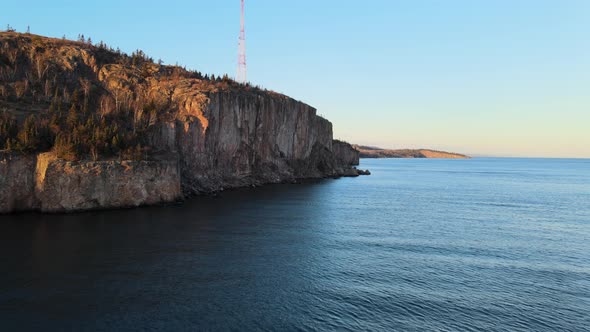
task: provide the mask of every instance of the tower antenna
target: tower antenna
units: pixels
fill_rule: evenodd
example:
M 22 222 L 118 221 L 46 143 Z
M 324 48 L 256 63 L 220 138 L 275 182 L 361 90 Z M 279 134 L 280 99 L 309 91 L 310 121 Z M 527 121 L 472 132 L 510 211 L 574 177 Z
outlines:
M 244 1 L 246 0 L 241 0 L 241 26 L 239 38 L 238 66 L 237 72 L 236 81 L 243 84 L 247 83 L 247 74 L 246 55 L 246 51 L 245 28 L 245 8 Z

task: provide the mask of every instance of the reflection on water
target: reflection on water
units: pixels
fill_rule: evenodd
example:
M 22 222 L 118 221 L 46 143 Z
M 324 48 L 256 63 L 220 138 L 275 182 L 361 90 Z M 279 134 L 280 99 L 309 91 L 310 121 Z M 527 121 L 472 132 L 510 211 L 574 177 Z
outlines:
M 275 185 L 249 190 L 228 191 L 217 197 L 199 197 L 180 205 L 65 215 L 24 214 L 0 217 L 1 268 L 0 273 L 0 320 L 7 330 L 102 330 L 141 329 L 190 330 L 203 329 L 275 330 L 279 329 L 412 330 L 579 330 L 590 324 L 590 260 L 587 253 L 590 248 L 590 184 L 589 161 L 555 160 L 478 159 L 462 161 L 434 160 L 368 160 L 361 166 L 372 169 L 373 176 L 293 185 Z

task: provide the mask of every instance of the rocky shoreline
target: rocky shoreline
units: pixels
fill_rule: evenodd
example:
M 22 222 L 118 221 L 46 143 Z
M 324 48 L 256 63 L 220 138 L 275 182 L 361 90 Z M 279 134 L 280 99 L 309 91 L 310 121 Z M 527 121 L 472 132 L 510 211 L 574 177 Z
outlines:
M 298 183 L 315 179 L 365 176 L 366 172 L 353 167 L 343 167 L 332 173 L 308 177 L 266 178 L 247 176 L 236 178 L 221 184 L 217 184 L 215 189 L 192 191 L 183 188 L 181 172 L 178 160 L 170 159 L 143 161 L 80 161 L 74 162 L 57 159 L 51 152 L 34 155 L 0 152 L 0 185 L 3 189 L 0 193 L 0 214 L 33 211 L 47 213 L 68 213 L 107 209 L 128 208 L 175 203 L 199 195 L 213 195 L 222 191 L 245 187 L 256 187 L 273 183 Z
M 245 187 L 253 187 L 274 183 L 295 183 L 302 180 L 360 176 L 368 173 L 352 166 L 359 163 L 358 152 L 345 142 L 333 141 L 331 150 L 325 147 L 312 149 L 306 158 L 295 160 L 280 159 L 273 163 L 263 164 L 259 167 L 252 165 L 248 172 L 240 172 L 232 173 L 234 169 L 217 168 L 209 172 L 195 174 L 195 170 L 178 149 L 152 160 L 133 161 L 129 160 L 68 161 L 58 158 L 51 152 L 36 154 L 26 154 L 0 151 L 0 185 L 3 189 L 0 193 L 0 214 L 28 211 L 54 213 L 64 213 L 103 209 L 124 208 L 171 203 L 181 201 L 196 195 L 206 195 L 229 189 Z
M 175 66 L 159 65 L 139 51 L 129 56 L 104 46 L 11 32 L 0 34 L 0 108 L 4 121 L 0 152 L 0 213 L 25 211 L 66 212 L 141 206 L 178 201 L 194 195 L 207 194 L 240 187 L 364 174 L 352 167 L 359 164 L 359 154 L 349 143 L 333 140 L 332 123 L 318 115 L 314 108 L 282 94 L 235 82 L 228 78 L 211 77 Z

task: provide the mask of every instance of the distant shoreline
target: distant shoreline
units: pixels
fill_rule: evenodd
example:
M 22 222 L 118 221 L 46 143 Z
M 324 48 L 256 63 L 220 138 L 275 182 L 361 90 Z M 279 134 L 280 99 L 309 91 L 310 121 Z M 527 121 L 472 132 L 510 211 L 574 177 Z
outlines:
M 469 159 L 472 157 L 457 153 L 433 150 L 429 149 L 384 149 L 376 147 L 353 145 L 353 146 L 359 153 L 359 158 L 427 158 L 450 159 Z

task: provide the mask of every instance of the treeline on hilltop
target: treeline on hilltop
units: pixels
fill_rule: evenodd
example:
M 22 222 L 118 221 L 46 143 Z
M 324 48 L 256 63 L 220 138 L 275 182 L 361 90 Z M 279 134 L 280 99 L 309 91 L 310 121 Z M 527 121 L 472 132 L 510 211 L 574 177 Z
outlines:
M 90 39 L 80 35 L 77 41 L 49 38 L 10 31 L 0 33 L 0 150 L 18 151 L 27 153 L 53 151 L 61 158 L 71 160 L 86 158 L 96 159 L 114 157 L 137 160 L 146 158 L 154 150 L 149 141 L 149 134 L 160 121 L 171 119 L 178 106 L 169 99 L 164 100 L 151 97 L 146 84 L 125 81 L 125 86 L 109 86 L 99 80 L 97 70 L 106 65 L 120 65 L 122 76 L 128 72 L 138 73 L 140 81 L 150 78 L 177 81 L 184 79 L 196 79 L 202 82 L 201 87 L 206 91 L 236 89 L 242 91 L 270 93 L 260 88 L 235 82 L 226 75 L 222 77 L 210 76 L 178 66 L 165 66 L 160 59 L 156 62 L 140 50 L 128 55 L 101 42 L 94 45 Z M 93 57 L 95 68 L 90 67 L 72 48 L 84 50 Z
M 157 123 L 159 117 L 171 105 L 159 105 L 129 91 L 108 91 L 94 76 L 90 69 L 80 65 L 69 70 L 65 70 L 52 58 L 53 54 L 45 50 L 49 45 L 43 43 L 42 38 L 34 38 L 31 49 L 0 40 L 0 150 L 5 150 L 29 153 L 34 152 L 54 151 L 58 157 L 68 160 L 76 160 L 88 157 L 96 160 L 100 157 L 118 157 L 122 159 L 144 159 L 150 149 L 146 134 L 149 128 Z M 110 61 L 127 66 L 142 68 L 153 61 L 140 51 L 128 56 L 118 51 L 113 51 L 101 44 L 93 50 L 96 59 L 106 64 Z M 22 119 L 17 119 L 18 111 L 27 115 Z M 191 72 L 190 77 L 198 77 L 201 73 Z
M 155 124 L 158 115 L 156 107 L 153 103 L 147 105 L 144 109 L 147 115 L 137 119 L 133 119 L 134 113 L 122 111 L 102 116 L 95 112 L 90 111 L 89 100 L 76 90 L 73 94 L 70 101 L 65 103 L 61 97 L 55 97 L 52 101 L 47 112 L 42 114 L 30 114 L 20 126 L 13 115 L 4 110 L 0 112 L 0 150 L 27 152 L 39 152 L 53 150 L 60 159 L 75 160 L 88 156 L 95 160 L 101 157 L 116 156 L 125 159 L 142 160 L 150 150 L 149 143 L 145 140 L 148 129 Z

